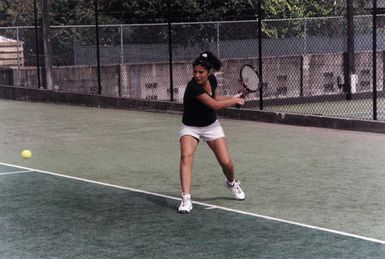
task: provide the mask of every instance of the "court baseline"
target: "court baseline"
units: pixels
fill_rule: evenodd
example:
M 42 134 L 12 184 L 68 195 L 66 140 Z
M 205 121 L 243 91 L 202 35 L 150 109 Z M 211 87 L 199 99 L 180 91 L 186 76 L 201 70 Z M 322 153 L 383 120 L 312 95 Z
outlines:
M 255 217 L 287 224 L 299 226 L 305 228 L 326 232 L 332 233 L 338 235 L 359 239 L 375 243 L 385 244 L 385 240 L 382 240 L 364 236 L 354 234 L 336 230 L 315 226 L 273 217 L 268 216 L 229 208 L 210 204 L 201 202 L 194 201 L 193 203 L 199 205 L 206 207 L 206 209 L 217 209 L 221 210 Z M 0 165 L 6 166 L 12 168 L 23 169 L 18 171 L 12 171 L 0 173 L 0 177 L 3 175 L 15 174 L 19 174 L 31 172 L 36 172 L 70 179 L 104 186 L 114 188 L 140 193 L 151 195 L 168 199 L 177 200 L 181 199 L 176 197 L 146 191 L 122 186 L 95 181 L 72 176 L 65 175 L 42 170 L 19 166 L 0 162 Z

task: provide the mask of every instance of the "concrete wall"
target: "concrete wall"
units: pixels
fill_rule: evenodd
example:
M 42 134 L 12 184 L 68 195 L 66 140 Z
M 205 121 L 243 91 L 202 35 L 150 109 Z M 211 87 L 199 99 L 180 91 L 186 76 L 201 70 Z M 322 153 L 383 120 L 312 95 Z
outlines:
M 267 99 L 335 94 L 343 91 L 338 84 L 338 76 L 343 75 L 343 54 L 313 54 L 311 55 L 279 57 L 275 58 L 269 57 L 263 59 L 263 77 L 265 85 L 264 94 Z M 100 70 L 101 76 L 102 95 L 153 100 L 170 100 L 169 63 L 154 63 L 153 64 L 115 65 L 102 66 Z M 55 90 L 78 93 L 98 93 L 97 74 L 97 66 L 80 65 L 82 66 L 69 66 L 53 67 Z M 250 64 L 257 68 L 259 62 L 255 57 L 246 59 L 230 59 L 224 60 L 224 65 L 222 69 L 217 75 L 219 83 L 219 92 L 223 94 L 235 94 L 238 90 L 239 69 L 244 64 Z M 355 57 L 357 80 L 354 90 L 358 92 L 372 91 L 372 63 L 371 52 L 357 53 Z M 182 101 L 184 90 L 188 81 L 192 78 L 191 61 L 187 62 L 174 62 L 173 69 L 174 98 L 178 103 Z M 36 88 L 37 82 L 36 68 L 26 68 L 13 69 L 13 81 L 14 85 L 30 88 Z M 378 91 L 383 89 L 383 52 L 378 54 Z
M 162 102 L 138 99 L 110 97 L 91 94 L 84 94 L 24 88 L 4 86 L 0 85 L 0 98 L 14 100 L 43 102 L 82 105 L 97 107 L 143 110 L 146 111 L 158 111 L 180 114 L 183 110 L 183 106 L 178 103 L 166 101 Z M 240 109 L 231 108 L 219 111 L 219 115 L 228 118 L 246 120 L 295 125 L 351 130 L 364 131 L 370 132 L 385 133 L 385 123 L 380 121 L 359 120 L 340 118 L 332 118 L 324 116 L 304 115 L 288 114 L 276 112 L 271 112 L 247 109 Z
M 62 66 L 60 67 L 55 67 L 53 70 L 53 74 L 55 85 L 55 89 L 58 90 L 71 92 L 92 93 L 98 93 L 97 71 L 96 67 L 86 66 Z M 101 91 L 103 95 L 110 96 L 118 96 L 119 88 L 119 67 L 115 66 L 104 66 L 100 68 L 101 82 Z

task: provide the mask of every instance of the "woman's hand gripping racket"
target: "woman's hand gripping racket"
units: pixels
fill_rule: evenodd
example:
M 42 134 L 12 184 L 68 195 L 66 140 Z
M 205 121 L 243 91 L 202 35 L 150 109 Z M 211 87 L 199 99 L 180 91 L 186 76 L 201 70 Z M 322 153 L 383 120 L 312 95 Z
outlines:
M 241 67 L 240 72 L 240 85 L 241 89 L 240 90 L 241 96 L 239 97 L 244 98 L 245 98 L 251 93 L 257 92 L 259 87 L 260 81 L 259 75 L 258 74 L 251 65 L 247 64 L 246 64 Z M 240 108 L 240 105 L 236 105 L 237 108 Z

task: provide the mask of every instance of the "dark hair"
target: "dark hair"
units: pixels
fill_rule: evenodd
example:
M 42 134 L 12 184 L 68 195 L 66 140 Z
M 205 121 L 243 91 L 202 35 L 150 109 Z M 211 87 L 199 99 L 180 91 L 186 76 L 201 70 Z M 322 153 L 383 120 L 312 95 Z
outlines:
M 212 52 L 208 51 L 204 51 L 197 57 L 193 63 L 193 66 L 200 65 L 210 70 L 212 68 L 213 68 L 217 71 L 219 71 L 222 65 L 222 63 Z

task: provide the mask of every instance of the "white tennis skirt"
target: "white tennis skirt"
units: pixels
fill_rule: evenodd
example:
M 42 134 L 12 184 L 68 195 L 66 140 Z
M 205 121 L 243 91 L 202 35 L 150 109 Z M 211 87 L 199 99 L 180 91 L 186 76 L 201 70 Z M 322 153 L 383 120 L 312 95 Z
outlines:
M 217 139 L 225 136 L 223 129 L 218 120 L 215 121 L 215 122 L 207 126 L 201 127 L 192 126 L 188 126 L 184 124 L 183 123 L 179 132 L 179 136 L 180 138 L 186 135 L 190 135 L 198 140 L 202 139 L 205 141 L 209 141 Z

